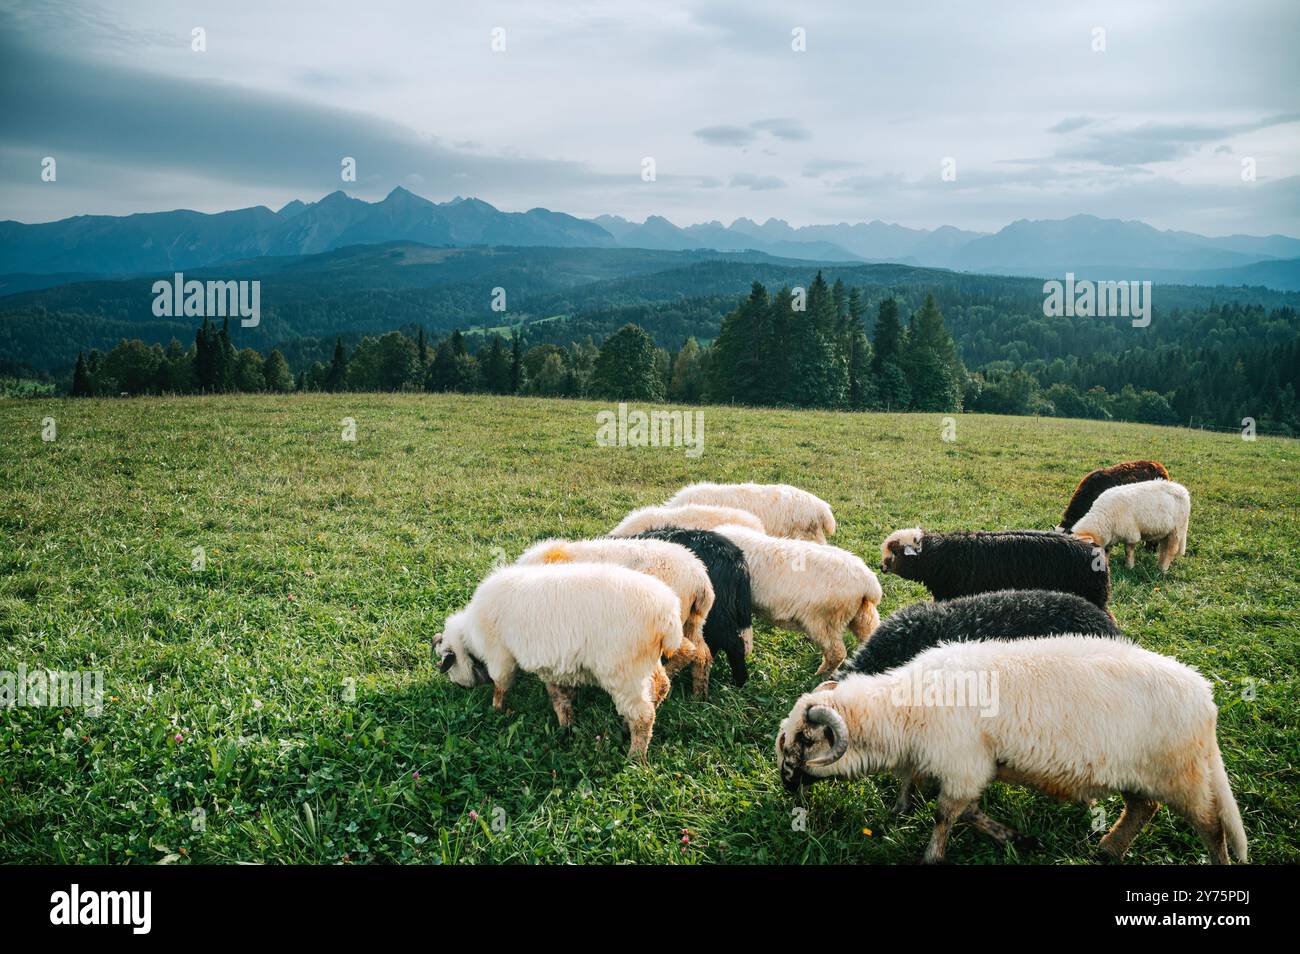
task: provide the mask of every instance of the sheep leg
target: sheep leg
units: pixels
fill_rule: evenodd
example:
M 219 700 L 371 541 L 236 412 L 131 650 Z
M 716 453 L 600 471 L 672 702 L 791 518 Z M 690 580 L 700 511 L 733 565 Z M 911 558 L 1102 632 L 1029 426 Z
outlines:
M 1100 841 L 1100 846 L 1115 859 L 1121 859 L 1129 848 L 1134 839 L 1152 818 L 1159 807 L 1159 802 L 1134 793 L 1123 792 L 1125 805 L 1121 815 L 1116 823 Z
M 502 668 L 500 672 L 493 676 L 494 689 L 493 698 L 493 708 L 498 711 L 504 710 L 504 697 L 513 684 L 516 673 L 515 667 L 512 665 Z
M 995 820 L 983 813 L 977 803 L 973 803 L 962 815 L 961 819 L 1002 845 L 1013 844 L 1018 848 L 1023 850 L 1035 847 L 1039 844 L 1037 838 L 1023 835 L 1015 828 Z
M 1209 854 L 1210 862 L 1216 865 L 1226 865 L 1230 864 L 1226 840 L 1226 832 L 1220 820 L 1216 817 L 1208 822 L 1196 823 L 1195 826 L 1206 846 Z
M 1159 568 L 1162 573 L 1168 572 L 1167 571 L 1177 553 L 1178 545 L 1174 536 L 1170 535 L 1161 541 L 1159 557 Z
M 849 627 L 856 637 L 861 641 L 868 639 L 880 624 L 879 614 L 876 605 L 864 600 L 862 607 L 849 623 Z
M 1132 569 L 1135 564 L 1135 544 L 1126 542 L 1125 545 L 1125 559 L 1126 567 Z
M 669 694 L 671 689 L 671 682 L 664 667 L 661 665 L 656 668 L 652 676 L 651 689 L 651 697 L 655 708 L 662 704 Z
M 938 805 L 938 814 L 932 835 L 923 858 L 923 864 L 941 864 L 945 861 L 946 845 L 953 825 L 973 803 L 974 799 L 956 798 L 941 794 Z
M 566 729 L 570 728 L 574 723 L 573 703 L 576 692 L 575 687 L 567 687 L 547 682 L 546 689 L 560 726 Z
M 701 640 L 696 647 L 695 659 L 692 664 L 692 694 L 696 699 L 708 697 L 709 682 L 712 659 L 711 652 L 706 644 Z
M 684 638 L 679 648 L 664 664 L 667 674 L 672 677 L 685 668 L 692 662 L 697 652 L 697 644 L 690 639 Z
M 915 774 L 911 769 L 905 769 L 899 768 L 896 773 L 899 783 L 899 791 L 891 812 L 893 817 L 898 818 L 908 813 L 912 807 L 912 797 Z
M 666 693 L 669 682 L 662 666 L 657 664 L 655 669 L 630 692 L 612 693 L 616 709 L 624 719 L 630 735 L 628 759 L 644 761 L 652 735 L 657 703 Z
M 823 661 L 815 675 L 819 675 L 835 671 L 848 655 L 841 635 L 842 627 L 836 628 L 832 631 L 831 627 L 811 627 L 807 630 L 815 645 L 823 650 Z

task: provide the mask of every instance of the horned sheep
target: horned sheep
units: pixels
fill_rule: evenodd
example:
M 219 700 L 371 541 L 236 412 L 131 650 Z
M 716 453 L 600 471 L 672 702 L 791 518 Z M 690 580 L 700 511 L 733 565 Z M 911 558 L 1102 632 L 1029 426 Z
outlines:
M 489 682 L 494 683 L 493 707 L 500 710 L 520 668 L 543 679 L 560 726 L 571 727 L 576 686 L 593 683 L 607 691 L 631 732 L 629 758 L 644 759 L 652 733 L 656 709 L 671 687 L 660 658 L 689 648 L 683 638 L 679 599 L 667 585 L 651 576 L 614 564 L 577 564 L 503 568 L 492 572 L 479 586 L 468 606 L 448 617 L 443 631 L 435 636 L 431 647 L 440 671 L 465 689 Z
M 926 651 L 906 665 L 878 675 L 852 675 L 838 682 L 828 682 L 801 697 L 781 725 L 776 741 L 778 767 L 788 791 L 796 791 L 809 780 L 890 771 L 923 774 L 939 784 L 938 815 L 924 861 L 942 862 L 951 828 L 961 818 L 1002 841 L 1013 833 L 978 810 L 980 793 L 994 780 L 1029 785 L 1062 799 L 1087 802 L 1119 791 L 1125 798 L 1124 812 L 1100 843 L 1110 855 L 1121 858 L 1162 802 L 1194 825 L 1215 863 L 1228 863 L 1228 848 L 1241 861 L 1247 860 L 1246 836 L 1216 739 L 1217 710 L 1209 683 L 1192 668 L 1123 640 L 1067 635 L 1039 639 L 950 643 Z M 981 675 L 994 684 L 992 694 L 973 690 Z

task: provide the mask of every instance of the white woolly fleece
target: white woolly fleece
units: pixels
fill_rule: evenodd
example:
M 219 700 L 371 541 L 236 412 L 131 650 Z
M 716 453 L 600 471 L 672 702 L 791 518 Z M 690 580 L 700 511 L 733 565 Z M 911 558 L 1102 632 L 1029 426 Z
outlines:
M 974 800 L 993 779 L 1029 784 L 1063 799 L 1086 801 L 1120 791 L 1141 792 L 1191 819 L 1221 819 L 1235 855 L 1245 860 L 1246 839 L 1216 741 L 1217 711 L 1209 683 L 1191 667 L 1122 639 L 1068 635 L 1044 638 L 943 644 L 882 675 L 852 675 L 801 696 L 782 725 L 778 740 L 795 738 L 811 705 L 831 706 L 843 717 L 850 733 L 845 756 L 830 764 L 803 768 L 809 775 L 850 777 L 886 770 L 916 772 L 937 780 L 945 797 Z M 914 687 L 981 674 L 994 677 L 995 714 L 971 704 L 921 704 Z M 810 760 L 825 751 L 825 742 L 807 750 Z
M 700 505 L 686 505 L 677 507 L 646 507 L 632 511 L 609 533 L 609 537 L 629 537 L 646 531 L 672 527 L 701 530 L 712 530 L 723 524 L 734 524 L 746 527 L 760 533 L 765 533 L 764 526 L 759 518 L 749 512 L 731 507 Z
M 731 507 L 752 513 L 762 521 L 765 531 L 773 536 L 812 540 L 822 543 L 837 530 L 830 504 L 813 494 L 788 484 L 719 484 L 702 482 L 685 486 L 664 504 L 669 507 L 697 504 Z
M 653 719 L 652 683 L 662 655 L 672 656 L 683 644 L 679 599 L 666 584 L 646 574 L 612 564 L 578 563 L 549 566 L 511 566 L 494 571 L 481 583 L 469 605 L 447 619 L 438 650 L 455 652 L 458 659 L 448 675 L 461 686 L 473 686 L 471 654 L 485 665 L 497 689 L 509 688 L 517 668 L 536 674 L 546 682 L 566 686 L 596 683 L 608 692 L 625 719 Z
M 704 564 L 686 547 L 669 541 L 629 539 L 603 539 L 576 541 L 549 539 L 530 546 L 516 561 L 516 565 L 547 565 L 571 563 L 611 563 L 653 576 L 669 586 L 679 599 L 685 638 L 697 646 L 703 645 L 703 624 L 713 606 L 715 595 Z
M 1092 535 L 1101 547 L 1108 547 L 1113 543 L 1137 544 L 1146 541 L 1157 541 L 1173 536 L 1178 546 L 1175 555 L 1185 551 L 1191 504 L 1189 491 L 1181 484 L 1166 480 L 1152 480 L 1112 487 L 1100 494 L 1087 513 L 1073 526 L 1072 533 L 1076 536 Z
M 841 636 L 850 624 L 860 639 L 870 635 L 880 621 L 875 608 L 884 595 L 876 575 L 853 553 L 831 545 L 769 536 L 741 526 L 723 525 L 715 529 L 742 549 L 749 567 L 754 605 L 774 622 L 792 626 L 808 634 L 825 655 L 824 668 L 838 666 L 846 654 Z

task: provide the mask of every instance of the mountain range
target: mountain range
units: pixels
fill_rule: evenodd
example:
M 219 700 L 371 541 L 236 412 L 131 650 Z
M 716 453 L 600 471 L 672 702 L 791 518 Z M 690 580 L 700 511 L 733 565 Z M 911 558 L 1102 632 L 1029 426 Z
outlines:
M 1162 231 L 1144 223 L 1079 215 L 1059 220 L 1017 220 L 991 235 L 944 226 L 929 231 L 876 221 L 795 227 L 775 218 L 759 223 L 743 217 L 728 225 L 715 221 L 682 227 L 654 214 L 639 224 L 611 214 L 588 220 L 542 208 L 504 213 L 481 199 L 460 197 L 438 204 L 399 187 L 377 202 L 365 202 L 338 190 L 311 204 L 295 200 L 276 211 L 261 206 L 210 214 L 187 210 L 121 216 L 80 216 L 49 223 L 0 222 L 0 295 L 96 276 L 121 277 L 213 266 L 262 257 L 312 255 L 357 245 L 407 241 L 437 247 L 634 248 L 667 251 L 707 249 L 723 252 L 756 251 L 783 258 L 830 263 L 885 262 L 983 273 L 1053 277 L 1072 271 L 1079 277 L 1156 280 L 1194 284 L 1231 283 L 1256 279 L 1275 288 L 1300 288 L 1300 239 L 1280 235 L 1208 237 L 1182 231 Z

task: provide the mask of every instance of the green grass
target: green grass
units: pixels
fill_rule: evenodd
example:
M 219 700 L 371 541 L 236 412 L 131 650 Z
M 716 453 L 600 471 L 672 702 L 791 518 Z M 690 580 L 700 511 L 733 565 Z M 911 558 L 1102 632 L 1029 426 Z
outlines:
M 802 636 L 759 626 L 749 685 L 737 691 L 720 665 L 707 703 L 688 702 L 679 684 L 661 708 L 647 765 L 627 765 L 621 724 L 603 692 L 584 690 L 572 736 L 559 732 L 540 683 L 525 675 L 512 691 L 512 714 L 493 713 L 489 689 L 461 690 L 433 672 L 427 644 L 447 612 L 465 602 L 501 547 L 511 557 L 542 535 L 598 536 L 632 507 L 656 502 L 690 479 L 791 481 L 830 500 L 842 528 L 834 541 L 878 563 L 878 543 L 889 530 L 917 523 L 934 529 L 1052 527 L 1079 476 L 1093 467 L 1139 456 L 1159 458 L 1194 494 L 1189 551 L 1162 580 L 1146 552 L 1134 571 L 1115 570 L 1113 612 L 1140 643 L 1197 667 L 1214 682 L 1224 755 L 1258 862 L 1300 862 L 1300 692 L 1300 532 L 1296 517 L 1299 443 L 1151 427 L 961 415 L 954 445 L 941 442 L 939 417 L 705 409 L 706 451 L 596 447 L 595 403 L 471 397 L 340 395 L 0 403 L 0 669 L 103 670 L 108 701 L 100 718 L 72 709 L 22 707 L 0 711 L 0 859 L 22 862 L 836 862 L 914 862 L 929 835 L 931 803 L 891 828 L 884 823 L 896 787 L 889 777 L 817 785 L 798 803 L 783 794 L 774 768 L 773 735 L 795 697 L 812 686 L 819 655 Z M 1088 808 L 997 784 L 985 796 L 989 814 L 1042 838 L 1043 849 L 1017 856 L 960 825 L 948 850 L 953 862 L 1089 863 L 1100 860 Z M 1197 862 L 1204 854 L 1192 828 L 1164 810 L 1134 845 L 1133 863 Z M 920 587 L 885 576 L 885 612 L 925 597 Z M 342 418 L 357 420 L 357 442 L 341 441 Z M 43 417 L 57 419 L 57 441 L 41 441 Z M 206 570 L 191 571 L 195 546 L 206 550 Z M 1112 821 L 1121 805 L 1117 795 L 1100 803 Z M 193 809 L 206 812 L 206 830 L 194 831 Z M 1255 701 L 1241 699 L 1246 679 L 1256 681 Z M 806 831 L 791 823 L 806 808 Z

